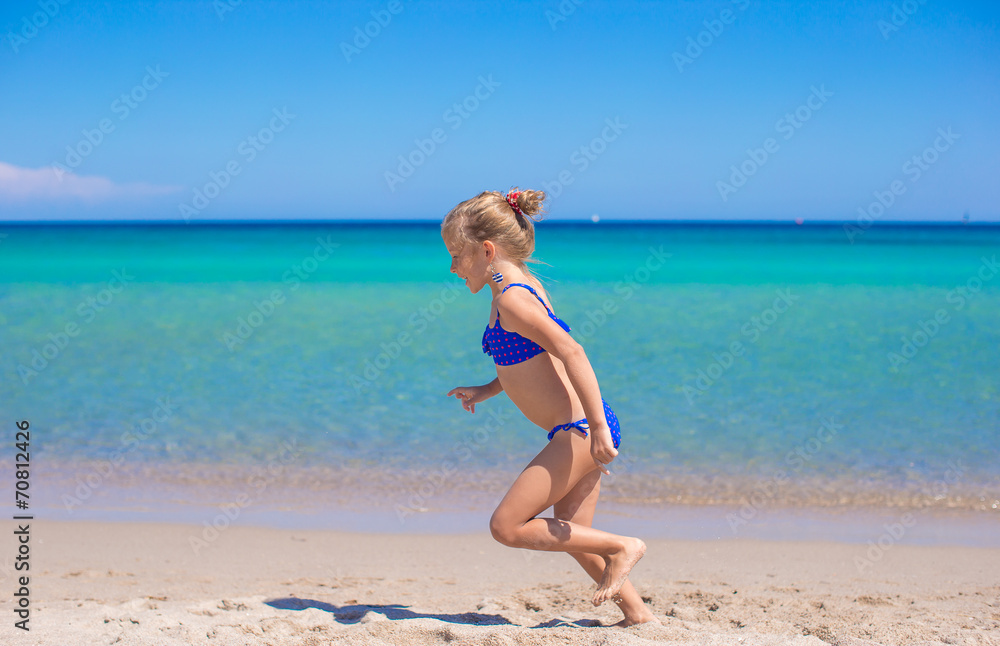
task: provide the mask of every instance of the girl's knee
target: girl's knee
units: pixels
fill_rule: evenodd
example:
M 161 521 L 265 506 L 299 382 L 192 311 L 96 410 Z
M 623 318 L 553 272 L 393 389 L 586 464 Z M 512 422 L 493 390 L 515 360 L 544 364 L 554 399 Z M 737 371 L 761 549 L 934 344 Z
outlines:
M 517 539 L 516 524 L 506 521 L 495 511 L 490 520 L 489 526 L 492 537 L 498 542 L 507 546 L 513 546 Z

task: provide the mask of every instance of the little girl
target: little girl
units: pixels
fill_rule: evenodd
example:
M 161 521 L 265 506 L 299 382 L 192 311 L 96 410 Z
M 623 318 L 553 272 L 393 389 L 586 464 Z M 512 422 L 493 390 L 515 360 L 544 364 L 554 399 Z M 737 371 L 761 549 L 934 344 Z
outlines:
M 626 617 L 617 626 L 626 626 L 656 620 L 626 577 L 647 548 L 642 540 L 608 533 L 591 527 L 600 488 L 601 473 L 611 475 L 607 467 L 617 455 L 620 438 L 618 419 L 602 398 L 596 376 L 582 347 L 568 334 L 570 327 L 553 313 L 541 284 L 526 267 L 534 248 L 533 218 L 541 214 L 544 192 L 512 190 L 505 195 L 490 190 L 455 206 L 442 221 L 442 236 L 452 258 L 451 271 L 463 279 L 473 294 L 488 285 L 492 293 L 491 315 L 483 339 L 483 349 L 496 362 L 497 378 L 485 385 L 453 388 L 447 395 L 459 397 L 464 408 L 474 414 L 476 404 L 505 391 L 522 413 L 548 433 L 548 443 L 519 475 L 490 518 L 491 535 L 504 546 L 569 552 L 599 585 L 592 601 L 595 606 L 613 598 Z M 536 517 L 550 506 L 554 508 L 554 518 Z

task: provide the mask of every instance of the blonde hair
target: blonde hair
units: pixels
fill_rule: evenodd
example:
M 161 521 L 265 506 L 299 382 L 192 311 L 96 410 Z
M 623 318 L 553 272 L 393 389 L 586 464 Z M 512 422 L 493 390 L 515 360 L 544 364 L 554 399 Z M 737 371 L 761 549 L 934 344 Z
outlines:
M 498 191 L 486 191 L 455 206 L 445 217 L 441 224 L 442 236 L 463 245 L 469 243 L 480 244 L 488 239 L 503 250 L 504 254 L 531 278 L 537 280 L 528 269 L 526 262 L 538 262 L 531 257 L 535 244 L 533 221 L 539 221 L 543 212 L 544 192 L 531 190 L 519 191 L 515 186 L 507 195 L 517 193 L 516 203 L 520 213 L 507 201 L 505 194 Z

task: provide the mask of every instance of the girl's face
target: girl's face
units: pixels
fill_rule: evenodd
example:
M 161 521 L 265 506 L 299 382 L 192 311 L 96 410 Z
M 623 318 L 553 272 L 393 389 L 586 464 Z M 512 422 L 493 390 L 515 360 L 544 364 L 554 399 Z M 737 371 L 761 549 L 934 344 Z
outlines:
M 472 244 L 461 244 L 445 239 L 445 243 L 452 258 L 450 271 L 464 279 L 467 286 L 473 294 L 478 293 L 486 284 L 489 263 L 487 259 L 485 247 Z

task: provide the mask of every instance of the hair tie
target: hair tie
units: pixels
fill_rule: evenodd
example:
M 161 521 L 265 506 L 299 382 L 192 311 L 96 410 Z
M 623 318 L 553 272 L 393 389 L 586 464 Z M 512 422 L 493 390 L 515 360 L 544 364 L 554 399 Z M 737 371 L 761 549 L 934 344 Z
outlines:
M 517 203 L 517 197 L 522 193 L 519 191 L 512 191 L 505 194 L 505 199 L 515 212 L 523 217 L 524 215 L 523 211 L 520 208 Z

